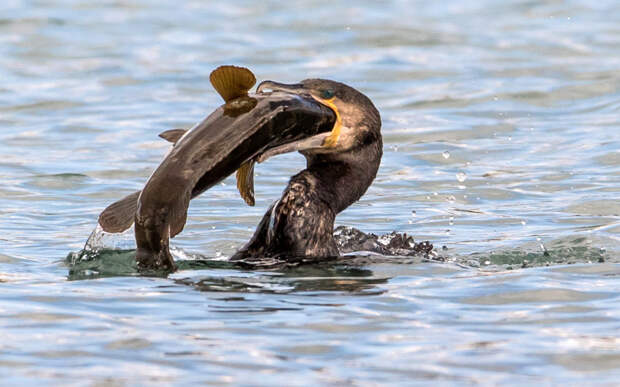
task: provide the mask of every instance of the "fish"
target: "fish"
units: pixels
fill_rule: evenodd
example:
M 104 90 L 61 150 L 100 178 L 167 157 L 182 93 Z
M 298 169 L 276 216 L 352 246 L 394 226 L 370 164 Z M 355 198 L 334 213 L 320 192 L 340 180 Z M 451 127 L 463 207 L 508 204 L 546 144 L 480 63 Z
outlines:
M 310 96 L 282 92 L 262 93 L 249 93 L 255 82 L 255 77 L 248 68 L 233 66 L 220 66 L 211 73 L 210 82 L 226 102 L 190 130 L 174 129 L 165 131 L 159 136 L 174 144 L 172 148 L 152 174 L 141 191 L 137 191 L 110 205 L 100 215 L 98 221 L 104 231 L 117 233 L 125 231 L 135 222 L 136 258 L 138 269 L 175 271 L 176 266 L 169 250 L 169 239 L 179 234 L 185 226 L 190 201 L 235 172 L 239 193 L 247 204 L 254 205 L 254 166 L 257 161 L 263 162 L 271 154 L 283 153 L 280 149 L 294 150 L 296 142 L 322 141 L 334 127 L 336 115 L 330 107 L 320 103 Z

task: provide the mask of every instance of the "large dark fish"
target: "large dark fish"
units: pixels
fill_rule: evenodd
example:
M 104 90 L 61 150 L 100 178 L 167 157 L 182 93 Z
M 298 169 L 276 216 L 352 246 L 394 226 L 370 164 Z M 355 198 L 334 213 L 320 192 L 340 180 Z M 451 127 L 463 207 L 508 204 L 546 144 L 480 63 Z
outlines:
M 175 130 L 164 132 L 161 136 L 176 144 L 153 173 L 142 190 L 130 195 L 106 208 L 100 216 L 99 222 L 104 230 L 110 232 L 121 232 L 130 227 L 135 217 L 136 259 L 140 268 L 174 270 L 175 266 L 169 250 L 169 239 L 181 232 L 186 222 L 189 201 L 225 178 L 237 170 L 237 184 L 243 198 L 248 204 L 253 205 L 253 166 L 255 160 L 269 150 L 286 145 L 293 148 L 296 141 L 306 142 L 315 135 L 330 132 L 336 120 L 335 113 L 328 107 L 309 96 L 278 92 L 269 94 L 246 94 L 256 81 L 249 70 L 231 66 L 222 66 L 212 73 L 210 81 L 227 102 L 189 131 Z

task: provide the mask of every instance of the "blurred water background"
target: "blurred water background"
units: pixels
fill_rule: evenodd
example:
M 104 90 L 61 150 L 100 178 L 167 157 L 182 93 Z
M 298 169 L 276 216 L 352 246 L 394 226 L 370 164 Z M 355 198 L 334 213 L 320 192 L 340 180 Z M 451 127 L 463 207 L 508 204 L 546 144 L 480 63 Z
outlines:
M 620 378 L 620 80 L 620 4 L 616 1 L 360 1 L 353 3 L 314 0 L 233 2 L 140 0 L 3 0 L 0 12 L 0 376 L 3 385 L 87 385 L 100 386 L 188 384 L 372 385 L 395 384 L 616 384 Z M 317 265 L 284 270 L 245 270 L 219 265 L 184 269 L 164 279 L 82 270 L 75 275 L 67 256 L 82 249 L 103 207 L 141 187 L 170 146 L 156 135 L 167 128 L 191 127 L 222 103 L 209 84 L 208 73 L 220 64 L 246 65 L 261 79 L 292 82 L 311 77 L 331 78 L 357 87 L 374 101 L 383 117 L 384 155 L 379 175 L 363 199 L 338 216 L 337 223 L 377 234 L 401 231 L 432 243 L 448 262 L 381 260 L 361 265 Z M 283 155 L 257 166 L 255 208 L 244 206 L 231 178 L 192 202 L 186 230 L 173 240 L 176 257 L 226 258 L 248 240 L 264 211 L 305 163 L 301 155 Z

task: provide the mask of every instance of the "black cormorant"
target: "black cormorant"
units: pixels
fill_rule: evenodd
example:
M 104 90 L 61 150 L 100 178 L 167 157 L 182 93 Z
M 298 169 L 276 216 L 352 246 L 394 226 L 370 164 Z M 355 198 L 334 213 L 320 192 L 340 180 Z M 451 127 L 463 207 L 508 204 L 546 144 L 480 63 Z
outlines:
M 282 259 L 314 258 L 339 256 L 339 252 L 333 237 L 334 222 L 336 215 L 361 198 L 375 178 L 382 156 L 382 143 L 380 114 L 369 98 L 353 88 L 338 82 L 321 79 L 307 79 L 298 84 L 284 84 L 271 81 L 263 81 L 257 89 L 258 93 L 268 90 L 312 96 L 316 100 L 330 107 L 336 114 L 336 122 L 331 133 L 316 136 L 292 145 L 286 145 L 264 153 L 263 159 L 274 154 L 298 150 L 307 158 L 307 168 L 291 178 L 281 198 L 271 205 L 265 214 L 250 241 L 231 258 L 235 260 L 268 257 L 276 257 Z

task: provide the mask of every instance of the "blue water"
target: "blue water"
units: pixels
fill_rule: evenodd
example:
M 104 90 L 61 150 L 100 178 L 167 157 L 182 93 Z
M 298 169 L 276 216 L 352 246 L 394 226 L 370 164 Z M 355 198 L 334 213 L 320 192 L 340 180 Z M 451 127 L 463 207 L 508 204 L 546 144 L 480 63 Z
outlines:
M 620 47 L 620 4 L 616 1 L 452 1 L 448 2 L 364 1 L 349 5 L 323 1 L 276 2 L 56 1 L 7 0 L 0 5 L 0 375 L 3 385 L 162 385 L 195 383 L 243 385 L 524 384 L 616 384 L 620 377 Z M 311 77 L 331 78 L 357 87 L 374 101 L 383 117 L 384 155 L 377 179 L 366 195 L 337 218 L 337 223 L 377 234 L 399 231 L 433 243 L 445 262 L 391 259 L 268 270 L 243 270 L 227 265 L 225 259 L 249 239 L 262 214 L 305 162 L 299 154 L 281 155 L 257 167 L 255 208 L 244 205 L 231 177 L 192 202 L 186 229 L 172 242 L 177 260 L 190 262 L 168 278 L 138 277 L 122 253 L 95 260 L 96 268 L 75 268 L 66 257 L 81 250 L 95 227 L 97 216 L 108 204 L 141 187 L 170 146 L 156 135 L 169 128 L 191 127 L 222 103 L 207 81 L 210 71 L 222 64 L 246 65 L 261 79 L 294 82 Z M 130 234 L 107 239 L 104 244 L 132 248 Z M 195 258 L 212 261 L 197 269 L 189 264 Z

